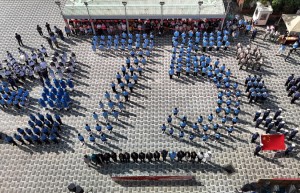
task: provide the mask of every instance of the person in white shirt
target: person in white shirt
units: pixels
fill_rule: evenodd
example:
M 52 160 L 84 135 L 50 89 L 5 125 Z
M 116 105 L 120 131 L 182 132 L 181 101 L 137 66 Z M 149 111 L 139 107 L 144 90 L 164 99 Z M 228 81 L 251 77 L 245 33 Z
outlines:
M 11 75 L 13 73 L 11 71 L 5 68 L 4 67 L 5 73 L 6 78 L 7 77 Z
M 11 65 L 15 64 L 16 62 L 17 61 L 13 58 L 11 58 L 8 64 Z
M 62 57 L 66 62 L 67 60 L 67 53 L 65 52 L 63 52 Z
M 202 161 L 206 162 L 209 161 L 210 163 L 212 155 L 211 151 L 207 151 L 209 152 L 204 153 L 204 160 Z
M 40 64 L 40 68 L 43 70 L 47 68 L 47 63 L 43 60 L 41 60 Z
M 24 69 L 20 69 L 19 73 L 20 79 L 23 79 L 21 80 L 25 81 L 25 71 L 22 70 Z
M 22 52 L 20 55 L 20 62 L 23 64 L 25 64 L 25 56 Z
M 98 31 L 101 29 L 101 24 L 99 22 L 96 27 Z
M 34 73 L 38 75 L 39 75 L 39 74 L 41 70 L 39 65 L 37 63 L 34 67 Z
M 33 68 L 34 64 L 35 64 L 33 60 L 29 60 L 29 67 Z
M 202 152 L 198 152 L 197 154 L 198 162 L 200 162 L 201 163 L 204 158 L 204 153 Z
M 33 70 L 31 70 L 28 66 L 25 70 L 26 75 L 30 78 L 28 79 L 34 80 L 35 79 L 34 76 Z

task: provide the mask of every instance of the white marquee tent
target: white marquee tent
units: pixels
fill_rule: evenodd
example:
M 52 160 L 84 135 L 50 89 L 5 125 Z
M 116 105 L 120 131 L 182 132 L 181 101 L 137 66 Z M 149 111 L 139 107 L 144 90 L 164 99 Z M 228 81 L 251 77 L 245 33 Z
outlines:
M 286 26 L 288 31 L 291 33 L 300 33 L 300 15 L 292 14 L 282 14 L 282 18 L 285 23 Z
M 201 0 L 204 2 L 200 7 L 197 0 L 127 0 L 126 10 L 128 19 L 161 19 L 162 17 L 166 19 L 177 18 L 225 18 L 225 10 L 224 5 L 222 0 Z M 88 10 L 92 19 L 125 19 L 125 6 L 121 3 L 125 0 L 68 0 L 65 5 L 63 10 L 63 14 L 66 19 L 89 19 Z M 164 6 L 161 6 L 160 2 L 164 2 Z M 84 2 L 88 2 L 88 6 L 85 6 Z

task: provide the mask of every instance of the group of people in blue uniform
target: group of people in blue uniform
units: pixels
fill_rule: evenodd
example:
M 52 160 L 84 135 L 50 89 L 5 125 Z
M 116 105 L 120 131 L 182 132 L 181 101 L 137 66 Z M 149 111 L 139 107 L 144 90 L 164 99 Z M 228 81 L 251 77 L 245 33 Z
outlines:
M 68 110 L 70 106 L 71 102 L 71 100 L 68 89 L 72 90 L 74 89 L 74 85 L 72 80 L 70 79 L 66 80 L 62 79 L 61 80 L 55 79 L 53 79 L 53 84 L 51 83 L 49 79 L 45 81 L 45 85 L 42 92 L 41 96 L 42 96 L 38 101 L 40 105 L 44 108 L 50 108 L 54 109 L 63 110 L 63 109 Z

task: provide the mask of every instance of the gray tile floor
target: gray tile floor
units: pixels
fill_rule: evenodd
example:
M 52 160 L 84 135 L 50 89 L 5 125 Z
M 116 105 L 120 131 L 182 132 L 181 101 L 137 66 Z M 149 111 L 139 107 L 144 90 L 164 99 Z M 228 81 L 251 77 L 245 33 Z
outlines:
M 109 146 L 101 144 L 81 146 L 76 136 L 79 131 L 87 138 L 89 136 L 84 129 L 85 122 L 93 125 L 92 112 L 101 112 L 98 108 L 98 101 L 103 99 L 103 94 L 106 89 L 110 91 L 109 82 L 114 80 L 115 74 L 125 61 L 123 56 L 109 55 L 105 57 L 91 51 L 90 41 L 84 39 L 72 38 L 62 46 L 68 51 L 74 51 L 80 63 L 79 71 L 75 77 L 75 90 L 72 97 L 76 102 L 71 111 L 63 113 L 62 118 L 66 125 L 61 144 L 40 147 L 26 146 L 17 148 L 1 143 L 0 186 L 0 192 L 26 192 L 30 193 L 55 192 L 67 192 L 66 186 L 73 181 L 86 189 L 93 187 L 94 192 L 231 192 L 248 182 L 256 181 L 261 178 L 286 177 L 297 177 L 299 165 L 299 156 L 295 154 L 290 157 L 280 157 L 273 160 L 274 153 L 263 153 L 263 157 L 253 157 L 253 150 L 255 145 L 248 143 L 251 135 L 255 130 L 251 119 L 255 111 L 261 108 L 276 110 L 280 107 L 284 110 L 283 115 L 289 129 L 299 125 L 299 103 L 291 105 L 283 84 L 290 73 L 299 74 L 299 55 L 293 55 L 291 60 L 284 62 L 284 58 L 275 56 L 278 46 L 267 42 L 263 42 L 259 36 L 254 44 L 259 44 L 267 62 L 261 73 L 272 96 L 266 103 L 248 105 L 246 97 L 242 97 L 242 113 L 240 117 L 242 121 L 238 125 L 233 137 L 224 137 L 222 143 L 210 143 L 205 144 L 198 138 L 192 143 L 177 140 L 161 133 L 160 126 L 174 107 L 178 107 L 181 115 L 185 114 L 191 120 L 195 120 L 198 115 L 206 116 L 215 109 L 217 89 L 209 82 L 200 78 L 196 79 L 183 77 L 179 80 L 169 80 L 168 71 L 171 47 L 168 38 L 156 40 L 158 46 L 145 70 L 144 76 L 140 80 L 140 85 L 130 103 L 126 105 L 128 114 L 120 117 L 121 121 L 117 123 L 113 123 L 115 134 L 110 134 Z M 63 29 L 64 24 L 56 5 L 51 1 L 27 0 L 23 1 L 2 1 L 1 24 L 0 50 L 4 59 L 6 50 L 12 51 L 15 55 L 18 46 L 13 34 L 17 32 L 22 35 L 24 44 L 30 48 L 38 48 L 41 43 L 48 46 L 46 41 L 36 33 L 36 25 L 40 24 L 44 29 L 45 22 L 49 22 L 51 26 L 56 25 Z M 170 163 L 120 164 L 115 164 L 95 170 L 86 166 L 82 158 L 84 154 L 107 151 L 123 152 L 140 151 L 156 151 L 165 148 L 177 151 L 181 149 L 185 150 L 206 151 L 210 149 L 213 155 L 211 164 Z M 194 175 L 198 183 L 191 182 L 187 183 L 117 183 L 112 181 L 110 177 L 121 175 Z M 34 99 L 29 110 L 18 112 L 0 112 L 0 131 L 10 134 L 16 131 L 16 127 L 26 127 L 29 112 L 37 112 L 41 110 Z M 247 75 L 257 73 L 250 71 L 239 71 L 234 55 L 234 49 L 227 54 L 218 56 L 212 53 L 213 60 L 219 57 L 221 61 L 231 68 L 234 80 L 242 83 Z M 35 100 L 40 96 L 41 86 L 37 83 L 30 86 L 30 94 Z M 237 172 L 229 177 L 220 167 L 230 163 L 236 168 Z M 241 40 L 245 45 L 247 40 Z M 296 142 L 299 147 L 299 137 Z M 262 128 L 257 130 L 263 132 Z

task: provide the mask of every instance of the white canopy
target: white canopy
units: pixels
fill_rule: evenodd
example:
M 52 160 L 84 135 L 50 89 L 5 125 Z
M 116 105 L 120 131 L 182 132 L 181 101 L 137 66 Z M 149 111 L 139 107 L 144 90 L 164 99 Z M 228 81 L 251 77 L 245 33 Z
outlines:
M 222 0 L 202 0 L 203 2 L 200 8 L 197 0 L 127 0 L 126 10 L 128 19 L 161 19 L 162 15 L 161 10 L 163 13 L 163 19 L 182 18 L 225 18 L 225 10 L 224 5 Z M 66 19 L 89 19 L 88 10 L 92 19 L 125 19 L 125 8 L 121 1 L 125 0 L 95 0 L 89 1 L 85 0 L 68 0 L 65 5 L 63 10 L 63 14 Z M 165 3 L 162 7 L 159 3 L 163 1 Z M 87 8 L 84 4 L 84 1 L 88 2 Z
M 299 33 L 300 31 L 300 15 L 292 14 L 282 14 L 282 18 L 284 21 L 288 31 L 291 33 Z

